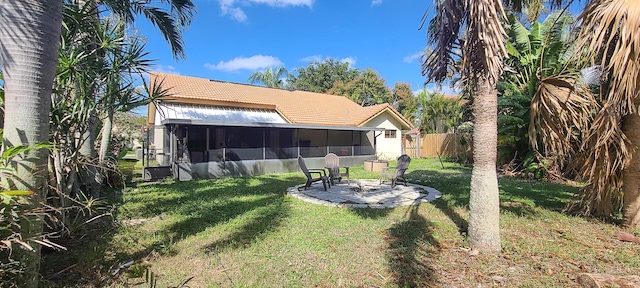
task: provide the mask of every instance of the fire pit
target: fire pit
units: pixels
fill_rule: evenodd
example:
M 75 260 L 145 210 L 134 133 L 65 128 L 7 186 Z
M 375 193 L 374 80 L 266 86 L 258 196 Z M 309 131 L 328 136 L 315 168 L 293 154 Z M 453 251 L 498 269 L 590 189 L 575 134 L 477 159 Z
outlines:
M 378 188 L 367 186 L 363 186 L 359 183 L 358 182 L 358 187 L 353 187 L 349 188 L 350 190 L 355 192 L 358 193 L 370 192 L 377 191 L 378 189 Z
M 440 192 L 432 188 L 424 186 L 412 184 L 406 185 L 398 185 L 392 188 L 389 184 L 380 184 L 378 180 L 351 180 L 351 184 L 342 184 L 332 185 L 326 192 L 320 187 L 312 187 L 308 190 L 298 191 L 297 187 L 292 187 L 287 190 L 290 195 L 317 204 L 334 206 L 339 207 L 364 208 L 389 208 L 399 206 L 417 205 L 422 202 L 434 200 L 440 196 Z

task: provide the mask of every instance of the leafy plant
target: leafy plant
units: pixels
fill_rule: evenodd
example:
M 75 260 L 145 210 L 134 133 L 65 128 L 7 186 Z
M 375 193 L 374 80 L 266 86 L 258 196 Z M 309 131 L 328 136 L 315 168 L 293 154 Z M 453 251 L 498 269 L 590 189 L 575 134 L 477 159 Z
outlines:
M 130 278 L 144 278 L 145 282 L 144 283 L 148 285 L 149 288 L 154 288 L 158 287 L 158 280 L 156 275 L 148 266 L 139 264 L 135 265 L 130 266 L 125 274 L 125 277 Z M 189 277 L 176 286 L 168 286 L 168 288 L 179 288 L 188 287 L 187 283 L 195 277 Z
M 537 131 L 529 132 L 533 117 L 541 117 L 537 114 L 531 115 L 532 101 L 539 87 L 552 77 L 556 77 L 576 68 L 569 65 L 569 57 L 571 53 L 571 35 L 570 24 L 574 18 L 553 11 L 543 22 L 534 21 L 527 28 L 513 15 L 509 15 L 505 29 L 507 33 L 506 42 L 506 48 L 510 57 L 504 61 L 507 67 L 498 84 L 499 97 L 498 102 L 498 143 L 499 159 L 500 163 L 515 162 L 522 172 L 540 175 L 544 174 L 537 170 L 555 163 L 540 164 L 541 158 L 536 156 L 544 157 L 546 153 L 542 151 L 531 153 L 535 145 L 529 141 L 537 141 Z
M 56 249 L 65 249 L 65 248 L 48 240 L 44 235 L 37 235 L 27 238 L 20 233 L 21 221 L 25 221 L 26 215 L 41 214 L 45 212 L 38 210 L 30 209 L 34 193 L 33 191 L 11 189 L 11 184 L 12 179 L 16 179 L 15 171 L 7 165 L 12 158 L 23 155 L 27 152 L 33 149 L 52 149 L 51 145 L 47 143 L 44 143 L 31 146 L 18 146 L 6 148 L 0 155 L 0 162 L 2 162 L 0 169 L 0 208 L 0 272 L 0 286 L 5 287 L 15 287 L 15 278 L 25 272 L 23 263 L 13 258 L 14 253 L 13 249 L 23 249 L 29 251 L 34 251 L 33 243 Z M 2 137 L 2 129 L 0 129 L 0 140 Z

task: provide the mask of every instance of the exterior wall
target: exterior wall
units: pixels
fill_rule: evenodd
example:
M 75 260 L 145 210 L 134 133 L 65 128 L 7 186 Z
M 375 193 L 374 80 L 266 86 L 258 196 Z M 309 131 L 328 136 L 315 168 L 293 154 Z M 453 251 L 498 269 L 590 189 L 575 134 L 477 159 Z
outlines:
M 395 138 L 385 138 L 385 134 L 384 131 L 380 132 L 376 132 L 377 137 L 376 138 L 376 154 L 378 158 L 388 160 L 395 159 L 402 154 L 402 132 L 401 130 L 402 124 L 390 115 L 387 113 L 383 113 L 366 123 L 366 127 L 372 127 L 383 128 L 387 130 L 395 130 L 396 134 Z
M 274 159 L 272 160 L 259 160 L 237 161 L 214 162 L 198 163 L 177 163 L 173 169 L 175 178 L 179 180 L 190 180 L 194 178 L 204 179 L 209 178 L 235 177 L 294 172 L 301 172 L 297 159 Z M 354 166 L 363 165 L 365 160 L 372 160 L 376 157 L 373 154 L 366 156 L 352 156 L 340 157 L 340 166 Z M 304 159 L 308 168 L 321 168 L 325 167 L 324 158 L 318 157 Z
M 155 149 L 155 159 L 159 165 L 167 165 L 170 163 L 166 163 L 164 155 L 169 153 L 168 146 L 165 152 L 164 142 L 165 144 L 165 132 L 163 126 L 159 125 L 161 122 L 160 114 L 156 110 L 155 121 L 156 124 L 153 129 L 153 139 L 149 139 L 151 140 L 150 150 Z

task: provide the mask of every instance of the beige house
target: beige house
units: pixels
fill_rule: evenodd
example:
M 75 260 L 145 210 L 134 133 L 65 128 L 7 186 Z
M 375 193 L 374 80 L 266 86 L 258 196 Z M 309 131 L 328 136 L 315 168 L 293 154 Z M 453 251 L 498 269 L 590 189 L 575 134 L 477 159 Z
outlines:
M 402 132 L 411 129 L 413 125 L 388 104 L 362 107 L 345 97 L 304 91 L 291 91 L 163 73 L 151 73 L 151 83 L 161 85 L 169 94 L 156 105 L 151 103 L 148 108 L 149 141 L 152 154 L 160 165 L 171 170 L 172 174 L 180 179 L 220 177 L 299 171 L 297 156 L 302 155 L 310 167 L 323 167 L 323 157 L 328 153 L 335 153 L 341 157 L 341 165 L 362 165 L 364 160 L 379 158 L 392 159 L 402 154 Z

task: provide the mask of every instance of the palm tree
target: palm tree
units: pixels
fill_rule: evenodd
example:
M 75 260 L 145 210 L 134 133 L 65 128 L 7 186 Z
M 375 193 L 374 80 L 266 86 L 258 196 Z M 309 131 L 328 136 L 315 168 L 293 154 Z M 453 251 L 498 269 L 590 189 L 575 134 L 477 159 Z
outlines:
M 272 69 L 270 66 L 263 71 L 257 71 L 251 74 L 248 79 L 249 84 L 253 84 L 262 83 L 264 86 L 272 88 L 277 88 L 281 89 L 285 87 L 282 78 L 288 74 L 287 70 L 283 66 L 279 66 Z
M 149 1 L 117 0 L 104 0 L 99 2 L 120 17 L 125 23 L 130 24 L 135 20 L 136 16 L 142 16 L 149 21 L 160 30 L 161 34 L 170 45 L 175 58 L 180 59 L 185 58 L 184 47 L 182 36 L 182 30 L 190 25 L 196 11 L 192 0 L 171 0 Z M 169 9 L 160 8 L 166 5 Z
M 465 59 L 461 74 L 470 85 L 474 101 L 473 108 L 474 124 L 473 141 L 474 163 L 472 173 L 469 207 L 470 211 L 468 233 L 470 247 L 484 253 L 497 253 L 501 251 L 499 220 L 499 193 L 496 169 L 497 145 L 497 91 L 496 84 L 500 76 L 506 49 L 503 41 L 505 33 L 502 24 L 506 17 L 501 0 L 447 0 L 436 2 L 435 16 L 429 23 L 429 41 L 432 51 L 426 58 L 422 65 L 423 73 L 427 78 L 427 82 L 435 81 L 441 83 L 449 76 L 455 61 L 461 57 Z
M 164 38 L 170 45 L 175 58 L 180 59 L 185 57 L 182 37 L 181 33 L 183 29 L 189 25 L 195 12 L 195 8 L 191 0 L 162 0 L 157 2 L 149 1 L 117 0 L 107 0 L 98 2 L 101 4 L 116 15 L 127 24 L 132 24 L 137 16 L 143 16 L 159 29 Z M 95 143 L 97 133 L 96 129 L 98 122 L 97 115 L 93 112 L 88 120 L 88 126 L 86 131 L 81 137 L 80 142 L 84 144 L 80 147 L 80 153 L 89 161 L 94 161 L 96 156 Z M 99 197 L 100 184 L 102 176 L 95 165 L 90 165 L 85 170 L 82 178 L 84 182 L 89 189 L 92 196 Z M 77 4 L 80 8 L 93 17 L 92 23 L 99 23 L 100 11 L 97 0 L 78 0 Z M 92 35 L 82 35 L 90 42 L 96 42 Z M 92 89 L 89 94 L 96 94 L 98 90 Z M 166 8 L 160 8 L 164 6 L 169 6 Z M 97 99 L 96 95 L 92 95 Z
M 110 46 L 104 53 L 104 65 L 100 70 L 104 82 L 101 95 L 98 100 L 98 106 L 104 113 L 102 133 L 99 155 L 99 159 L 102 163 L 105 159 L 111 139 L 111 132 L 113 125 L 113 118 L 116 111 L 123 110 L 129 110 L 148 103 L 149 99 L 144 99 L 140 93 L 137 93 L 135 84 L 138 79 L 143 79 L 142 74 L 148 71 L 151 65 L 151 61 L 145 58 L 150 54 L 144 51 L 146 47 L 140 38 L 135 36 L 127 37 L 124 32 L 124 23 L 116 19 L 104 19 L 101 24 L 102 28 L 102 43 L 113 43 L 109 45 L 102 46 Z
M 616 190 L 622 188 L 624 226 L 640 227 L 640 156 L 638 148 L 640 144 L 640 116 L 638 112 L 640 85 L 640 46 L 640 10 L 634 2 L 615 0 L 592 2 L 578 18 L 583 21 L 582 29 L 577 46 L 588 52 L 585 59 L 599 59 L 604 81 L 601 85 L 599 98 L 603 100 L 602 107 L 596 115 L 586 140 L 588 147 L 595 147 L 587 157 L 585 167 L 589 167 L 583 175 L 591 175 L 589 183 L 581 192 L 590 201 L 582 201 L 584 208 L 593 209 L 599 214 L 611 208 L 597 202 L 599 198 L 611 203 L 620 197 Z M 609 163 L 604 163 L 603 159 L 611 159 Z
M 51 101 L 51 91 L 55 75 L 60 31 L 62 24 L 62 0 L 0 0 L 0 8 L 2 12 L 0 19 L 0 58 L 2 62 L 5 85 L 5 104 L 6 110 L 2 148 L 22 145 L 28 146 L 48 140 L 48 114 Z M 161 0 L 172 8 L 168 11 L 151 6 L 149 1 L 112 0 L 101 2 L 128 21 L 133 21 L 135 15 L 142 14 L 158 27 L 171 44 L 176 57 L 183 57 L 182 42 L 178 29 L 189 23 L 193 10 L 193 5 L 190 0 Z M 8 164 L 16 169 L 20 180 L 13 184 L 15 189 L 30 190 L 38 193 L 33 202 L 36 206 L 46 193 L 47 151 L 40 149 L 31 151 L 24 157 L 13 158 Z M 37 275 L 39 263 L 39 246 L 35 243 L 31 243 L 34 252 L 24 252 L 21 259 L 27 271 L 25 279 L 19 279 L 19 283 L 26 287 L 37 287 Z M 41 234 L 42 228 L 42 220 L 32 215 L 21 224 L 21 231 L 24 237 Z
M 593 66 L 602 71 L 601 80 L 597 88 L 597 106 L 587 111 L 574 108 L 590 101 L 573 93 L 580 83 L 568 81 L 560 82 L 556 79 L 547 85 L 540 85 L 538 91 L 541 101 L 558 90 L 559 82 L 564 96 L 537 105 L 542 108 L 553 107 L 548 104 L 561 104 L 574 109 L 563 109 L 565 123 L 558 124 L 556 119 L 549 119 L 537 126 L 543 137 L 547 137 L 547 148 L 556 153 L 570 153 L 563 149 L 562 135 L 576 134 L 575 130 L 582 131 L 583 136 L 581 148 L 585 152 L 579 161 L 582 175 L 589 183 L 579 191 L 578 200 L 569 207 L 579 209 L 582 213 L 609 216 L 617 214 L 621 202 L 625 226 L 634 227 L 640 226 L 640 130 L 640 116 L 638 112 L 640 86 L 640 59 L 637 51 L 640 51 L 640 11 L 635 2 L 620 0 L 607 0 L 605 1 L 594 1 L 587 6 L 578 19 L 582 24 L 578 38 L 576 51 L 582 52 L 579 59 L 586 66 Z M 588 124 L 578 129 L 571 125 L 575 118 Z M 542 115 L 557 113 L 557 109 L 540 113 Z
M 576 79 L 580 74 L 579 68 L 570 60 L 575 34 L 570 28 L 573 17 L 565 15 L 560 11 L 554 11 L 542 22 L 535 21 L 530 23 L 529 28 L 525 27 L 513 14 L 509 15 L 506 27 L 507 34 L 506 45 L 509 56 L 505 61 L 507 68 L 502 76 L 498 86 L 499 94 L 498 136 L 500 156 L 504 159 L 516 159 L 519 165 L 527 159 L 536 159 L 536 156 L 545 158 L 548 164 L 545 168 L 562 168 L 563 159 L 552 157 L 543 151 L 533 151 L 531 141 L 536 148 L 538 140 L 537 131 L 530 126 L 532 116 L 537 122 L 540 118 L 539 111 L 531 115 L 531 104 L 541 83 L 544 85 L 554 79 Z M 534 160 L 532 167 L 539 167 Z M 541 107 L 536 104 L 536 108 Z
M 0 0 L 0 8 L 3 14 L 0 18 L 0 59 L 2 66 L 5 85 L 5 118 L 2 150 L 20 145 L 29 146 L 48 141 L 49 116 L 50 97 L 55 74 L 62 18 L 62 0 Z M 13 189 L 32 191 L 36 193 L 31 202 L 31 208 L 39 206 L 46 194 L 48 151 L 43 149 L 29 151 L 25 157 L 17 157 L 10 160 L 8 165 L 15 169 L 19 180 L 11 184 Z M 14 249 L 19 254 L 19 261 L 25 265 L 26 273 L 23 279 L 16 279 L 20 286 L 29 287 L 37 287 L 40 250 L 37 243 L 29 243 L 34 250 Z M 37 216 L 27 216 L 20 222 L 22 237 L 26 239 L 42 233 L 42 220 Z
M 452 128 L 458 125 L 462 117 L 463 109 L 460 99 L 456 98 L 448 98 L 444 96 L 444 94 L 437 92 L 428 92 L 424 90 L 417 97 L 419 108 L 418 116 L 420 120 L 422 131 L 426 133 L 447 133 L 451 127 Z

